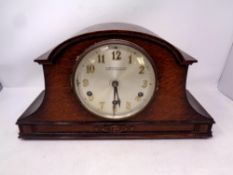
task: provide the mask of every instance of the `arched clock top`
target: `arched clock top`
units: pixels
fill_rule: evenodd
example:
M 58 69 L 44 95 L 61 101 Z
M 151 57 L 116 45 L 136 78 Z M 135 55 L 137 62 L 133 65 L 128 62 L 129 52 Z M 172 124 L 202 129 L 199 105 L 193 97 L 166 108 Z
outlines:
M 102 38 L 104 41 L 104 39 L 113 38 L 122 38 L 122 36 L 126 40 L 133 38 L 154 44 L 156 44 L 164 48 L 168 51 L 172 53 L 177 62 L 181 65 L 188 65 L 198 61 L 197 60 L 193 58 L 193 57 L 182 51 L 178 49 L 168 42 L 154 34 L 148 30 L 136 25 L 129 24 L 123 23 L 104 23 L 106 24 L 101 24 L 92 26 L 85 29 L 82 32 L 75 36 L 67 40 L 60 44 L 56 47 L 47 52 L 35 60 L 37 62 L 40 64 L 53 64 L 57 62 L 57 59 L 59 59 L 58 55 L 64 50 L 70 46 L 86 41 L 95 39 L 97 40 Z

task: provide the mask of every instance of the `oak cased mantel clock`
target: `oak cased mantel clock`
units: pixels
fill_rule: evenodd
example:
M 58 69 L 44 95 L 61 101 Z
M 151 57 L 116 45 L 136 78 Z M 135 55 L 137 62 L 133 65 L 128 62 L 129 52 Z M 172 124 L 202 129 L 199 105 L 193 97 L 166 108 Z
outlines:
M 214 121 L 206 111 L 191 94 L 186 88 L 186 81 L 188 66 L 197 61 L 190 56 L 179 50 L 172 45 L 145 29 L 135 25 L 116 23 L 108 23 L 90 27 L 76 36 L 62 43 L 35 60 L 35 61 L 43 66 L 45 82 L 45 90 L 42 92 L 17 121 L 19 128 L 19 137 L 26 139 L 121 139 L 156 138 L 204 138 L 212 136 L 211 128 Z

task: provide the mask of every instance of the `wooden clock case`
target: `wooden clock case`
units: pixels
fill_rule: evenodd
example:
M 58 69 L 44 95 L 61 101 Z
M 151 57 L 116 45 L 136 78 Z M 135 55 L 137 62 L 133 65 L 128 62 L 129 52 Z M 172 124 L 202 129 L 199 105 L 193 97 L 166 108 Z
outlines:
M 195 59 L 174 47 L 166 41 L 156 36 L 148 30 L 134 25 L 117 23 L 99 24 L 98 25 L 88 28 L 82 33 L 62 43 L 34 61 L 43 66 L 45 82 L 45 89 L 35 100 L 16 122 L 19 127 L 19 137 L 25 139 L 122 139 L 167 138 L 204 138 L 212 136 L 211 128 L 214 121 L 201 105 L 198 102 L 185 88 L 188 68 L 191 64 L 197 62 Z M 75 63 L 78 56 L 84 52 L 87 48 L 94 44 L 109 39 L 119 39 L 129 41 L 143 48 L 151 57 L 156 66 L 159 84 L 155 96 L 150 104 L 141 112 L 130 118 L 123 120 L 115 121 L 102 118 L 96 116 L 87 111 L 79 102 L 73 91 L 71 80 Z

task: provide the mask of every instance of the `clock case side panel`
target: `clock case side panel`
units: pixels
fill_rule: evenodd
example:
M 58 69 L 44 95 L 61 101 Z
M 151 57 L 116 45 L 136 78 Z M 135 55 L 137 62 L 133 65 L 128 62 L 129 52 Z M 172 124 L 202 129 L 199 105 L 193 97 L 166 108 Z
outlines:
M 205 120 L 199 121 L 188 121 L 185 123 L 178 121 L 172 121 L 163 123 L 161 122 L 141 122 L 125 121 L 113 122 L 109 121 L 93 122 L 74 122 L 70 123 L 66 122 L 40 122 L 40 119 L 32 120 L 33 112 L 32 114 L 25 112 L 20 118 L 17 123 L 20 129 L 20 137 L 27 139 L 73 139 L 100 139 L 109 138 L 113 139 L 134 138 L 203 138 L 211 136 L 211 127 L 214 122 L 212 118 L 204 113 L 200 114 L 200 117 Z M 190 57 L 184 60 L 184 56 L 175 48 L 167 42 L 159 38 L 144 33 L 124 31 L 114 30 L 110 31 L 102 31 L 85 34 L 75 37 L 64 42 L 54 49 L 48 52 L 35 61 L 47 67 L 56 65 L 58 56 L 64 49 L 70 45 L 87 40 L 90 38 L 102 36 L 115 36 L 119 34 L 123 36 L 128 36 L 128 35 L 140 37 L 145 40 L 148 40 L 152 42 L 156 42 L 171 50 L 172 54 L 174 54 L 178 63 L 182 66 L 186 67 L 196 61 Z M 37 112 L 43 105 L 43 99 L 46 98 L 46 89 L 35 101 L 29 108 L 28 111 L 32 109 L 36 110 L 35 106 L 37 106 Z M 205 110 L 198 102 L 188 93 L 187 94 L 187 99 L 192 106 L 196 105 L 199 112 Z M 146 128 L 153 127 L 157 127 L 159 129 L 152 131 L 150 130 L 146 131 Z M 82 132 L 82 127 L 90 127 L 90 132 L 85 132 L 84 128 Z M 135 126 L 143 128 L 142 131 L 135 131 Z M 48 132 L 38 132 L 37 128 L 46 130 Z M 45 82 L 46 80 L 46 71 L 45 73 Z M 44 86 L 47 86 L 46 81 Z

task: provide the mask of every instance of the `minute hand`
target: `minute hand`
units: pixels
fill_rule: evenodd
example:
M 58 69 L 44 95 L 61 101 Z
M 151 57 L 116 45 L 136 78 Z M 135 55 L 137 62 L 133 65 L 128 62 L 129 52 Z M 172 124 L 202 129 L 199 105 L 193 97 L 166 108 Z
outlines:
M 118 88 L 116 87 L 114 87 L 115 97 L 116 95 L 117 102 L 120 108 L 121 101 L 119 97 L 118 90 Z
M 120 108 L 120 102 L 121 104 L 118 92 L 118 85 L 119 85 L 118 81 L 114 81 L 113 80 L 112 85 L 114 89 L 114 101 L 115 105 L 118 104 Z

